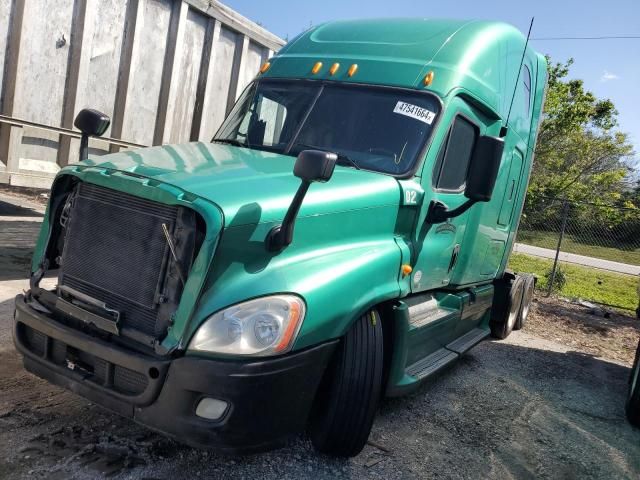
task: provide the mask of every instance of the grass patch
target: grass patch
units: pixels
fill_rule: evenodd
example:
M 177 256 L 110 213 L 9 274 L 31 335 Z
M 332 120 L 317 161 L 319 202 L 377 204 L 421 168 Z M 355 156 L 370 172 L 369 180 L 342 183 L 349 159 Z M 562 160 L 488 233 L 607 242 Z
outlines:
M 564 296 L 592 301 L 635 311 L 638 305 L 638 298 L 637 291 L 639 278 L 635 276 L 620 274 L 582 266 L 569 264 L 560 262 L 560 266 L 566 277 L 566 283 L 559 293 Z M 553 265 L 552 260 L 515 253 L 511 255 L 508 267 L 517 272 L 523 272 L 532 273 L 538 276 L 538 288 L 546 290 L 547 286 L 545 276 L 551 269 Z
M 583 243 L 573 235 L 565 234 L 560 251 L 592 257 L 635 265 L 640 265 L 640 248 L 630 249 L 625 249 L 595 245 Z M 520 230 L 518 233 L 517 242 L 526 244 L 555 250 L 557 246 L 559 232 L 554 232 L 534 231 Z

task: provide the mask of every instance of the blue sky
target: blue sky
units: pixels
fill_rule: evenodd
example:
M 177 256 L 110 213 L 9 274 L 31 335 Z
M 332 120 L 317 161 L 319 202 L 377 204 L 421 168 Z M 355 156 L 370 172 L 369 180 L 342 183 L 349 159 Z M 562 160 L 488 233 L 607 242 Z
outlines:
M 283 38 L 291 38 L 312 25 L 335 19 L 418 16 L 453 18 L 474 18 L 502 20 L 513 24 L 526 34 L 531 16 L 536 16 L 531 37 L 600 36 L 630 34 L 640 35 L 640 0 L 610 0 L 606 1 L 584 0 L 541 0 L 525 2 L 514 0 L 463 0 L 438 2 L 421 0 L 371 0 L 365 1 L 331 0 L 310 1 L 306 0 L 223 0 L 226 4 Z M 573 57 L 575 61 L 571 73 L 571 77 L 584 79 L 585 87 L 601 98 L 610 98 L 619 110 L 619 129 L 630 134 L 637 153 L 636 158 L 640 156 L 640 39 L 577 41 L 532 41 L 532 46 L 538 51 L 550 54 L 557 62 Z

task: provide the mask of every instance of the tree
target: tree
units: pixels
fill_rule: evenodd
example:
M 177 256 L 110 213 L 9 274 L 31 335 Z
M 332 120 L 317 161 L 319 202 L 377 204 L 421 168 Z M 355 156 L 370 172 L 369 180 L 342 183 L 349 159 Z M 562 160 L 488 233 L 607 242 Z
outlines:
M 617 130 L 617 112 L 612 101 L 595 98 L 594 94 L 585 90 L 582 80 L 568 80 L 568 76 L 573 60 L 569 60 L 565 63 L 552 63 L 548 57 L 548 89 L 536 149 L 536 155 L 528 194 L 527 211 L 532 213 L 543 208 L 543 197 L 564 198 L 576 201 L 587 201 L 603 205 L 618 204 L 629 187 L 627 180 L 632 170 L 631 163 L 634 152 L 626 134 Z

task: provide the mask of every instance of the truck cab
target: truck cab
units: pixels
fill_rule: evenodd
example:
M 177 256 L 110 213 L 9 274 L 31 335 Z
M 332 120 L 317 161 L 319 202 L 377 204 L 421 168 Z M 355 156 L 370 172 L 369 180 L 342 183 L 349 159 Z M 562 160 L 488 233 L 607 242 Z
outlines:
M 341 456 L 357 455 L 366 443 L 380 398 L 411 392 L 488 336 L 504 338 L 524 323 L 535 284 L 533 277 L 506 271 L 526 192 L 546 84 L 546 58 L 532 50 L 519 30 L 500 22 L 423 19 L 384 19 L 329 22 L 302 33 L 266 62 L 239 98 L 212 141 L 158 146 L 86 159 L 86 137 L 102 133 L 109 119 L 94 111 L 82 111 L 75 124 L 85 135 L 80 162 L 64 168 L 56 178 L 34 255 L 29 291 L 17 297 L 13 337 L 29 371 L 134 420 L 190 444 L 232 452 L 260 451 L 278 446 L 290 436 L 307 430 L 318 451 Z M 41 285 L 44 276 L 57 280 L 52 290 Z

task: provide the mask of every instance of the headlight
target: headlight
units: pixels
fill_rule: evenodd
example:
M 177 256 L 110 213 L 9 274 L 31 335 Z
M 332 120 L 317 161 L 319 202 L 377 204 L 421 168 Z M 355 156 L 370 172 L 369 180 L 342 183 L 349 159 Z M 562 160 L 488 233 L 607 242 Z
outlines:
M 284 353 L 290 349 L 296 337 L 305 314 L 305 304 L 301 298 L 291 295 L 274 295 L 253 300 L 238 304 L 221 311 L 211 316 L 201 325 L 189 344 L 188 351 L 211 352 L 236 355 L 248 355 L 263 356 Z

